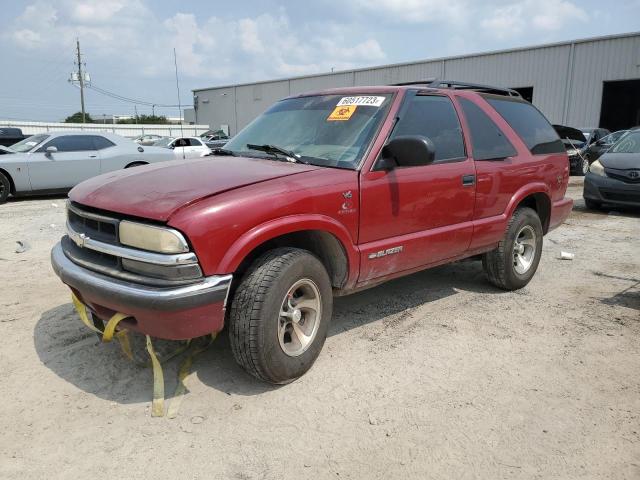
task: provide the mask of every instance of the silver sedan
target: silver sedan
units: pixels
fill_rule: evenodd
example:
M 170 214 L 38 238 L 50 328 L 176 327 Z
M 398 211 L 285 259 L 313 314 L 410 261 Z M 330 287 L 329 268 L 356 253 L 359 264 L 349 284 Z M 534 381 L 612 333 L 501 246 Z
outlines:
M 173 152 L 158 147 L 142 146 L 117 135 L 101 132 L 60 132 L 34 135 L 9 147 L 2 147 L 3 153 L 0 157 L 0 203 L 4 202 L 10 194 L 17 195 L 68 190 L 80 182 L 103 173 L 130 167 L 171 160 L 175 158 Z

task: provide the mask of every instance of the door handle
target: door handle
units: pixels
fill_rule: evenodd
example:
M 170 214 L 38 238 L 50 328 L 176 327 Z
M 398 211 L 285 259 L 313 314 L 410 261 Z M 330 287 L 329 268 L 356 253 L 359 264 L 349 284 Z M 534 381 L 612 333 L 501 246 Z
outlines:
M 97 158 L 97 155 L 90 155 L 89 158 Z
M 476 179 L 475 175 L 471 174 L 472 175 L 463 175 L 462 178 L 462 182 L 463 186 L 473 186 L 475 183 L 475 179 Z

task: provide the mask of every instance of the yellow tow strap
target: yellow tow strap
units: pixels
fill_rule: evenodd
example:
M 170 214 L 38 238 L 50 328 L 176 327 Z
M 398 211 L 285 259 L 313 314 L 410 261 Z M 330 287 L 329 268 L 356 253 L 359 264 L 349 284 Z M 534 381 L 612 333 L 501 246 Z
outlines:
M 103 331 L 97 328 L 89 319 L 86 307 L 72 291 L 72 300 L 75 308 L 82 322 L 91 330 L 101 335 L 103 342 L 110 342 L 114 336 L 118 339 L 123 353 L 131 360 L 135 362 L 130 343 L 127 330 L 123 329 L 116 332 L 116 328 L 120 322 L 129 316 L 122 313 L 116 313 L 108 321 Z M 161 364 L 182 353 L 192 346 L 191 339 L 166 357 L 160 360 L 155 353 L 150 337 L 146 334 L 146 348 L 150 358 L 153 375 L 153 395 L 151 416 L 156 417 L 164 417 L 164 378 Z M 209 342 L 204 346 L 192 349 L 179 367 L 178 378 L 178 385 L 175 390 L 174 397 L 168 409 L 167 416 L 172 419 L 176 417 L 184 396 L 187 391 L 185 380 L 189 375 L 195 357 L 209 348 L 215 339 L 217 334 L 212 334 Z

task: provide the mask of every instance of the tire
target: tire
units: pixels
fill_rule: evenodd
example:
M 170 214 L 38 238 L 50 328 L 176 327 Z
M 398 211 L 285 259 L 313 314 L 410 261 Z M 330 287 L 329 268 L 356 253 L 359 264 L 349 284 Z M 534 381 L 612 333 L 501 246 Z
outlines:
M 543 242 L 543 232 L 540 220 L 536 212 L 530 208 L 524 207 L 517 209 L 510 220 L 504 237 L 496 249 L 483 255 L 483 267 L 489 281 L 498 288 L 509 291 L 519 289 L 527 285 L 535 273 L 540 260 Z M 520 256 L 522 261 L 516 264 L 516 255 Z M 522 245 L 522 251 L 515 243 L 519 237 L 518 245 Z M 524 269 L 525 264 L 529 266 Z M 520 251 L 519 255 L 516 250 Z
M 584 157 L 580 159 L 580 162 L 577 174 L 580 176 L 584 176 L 588 173 L 590 164 L 588 157 L 584 156 Z
M 123 167 L 126 169 L 139 166 L 146 165 L 149 163 L 143 162 L 133 162 Z
M 229 317 L 229 335 L 232 351 L 237 363 L 250 374 L 261 380 L 276 384 L 286 384 L 300 377 L 312 367 L 324 344 L 332 315 L 332 290 L 329 277 L 322 263 L 308 251 L 294 248 L 278 248 L 267 252 L 256 260 L 245 275 L 234 294 Z M 296 303 L 305 299 L 305 307 L 295 309 Z M 300 342 L 300 332 L 312 338 Z
M 0 173 L 0 204 L 5 203 L 7 200 L 10 193 L 11 187 L 11 185 L 9 179 L 2 173 Z
M 597 210 L 601 209 L 602 205 L 600 202 L 586 198 L 584 198 L 585 205 L 587 209 L 592 210 Z

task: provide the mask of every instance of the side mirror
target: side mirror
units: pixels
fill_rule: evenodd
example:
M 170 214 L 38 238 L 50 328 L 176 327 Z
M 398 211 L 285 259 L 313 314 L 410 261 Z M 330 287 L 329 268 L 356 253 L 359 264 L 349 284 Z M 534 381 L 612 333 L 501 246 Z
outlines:
M 374 169 L 375 171 L 384 170 L 390 170 L 396 167 L 407 167 L 427 165 L 433 162 L 435 158 L 435 147 L 433 143 L 429 138 L 422 136 L 398 136 L 385 145 L 382 150 L 381 155 Z
M 58 151 L 57 147 L 53 146 L 50 146 L 46 148 L 45 153 L 46 156 L 49 156 L 54 153 L 58 152 Z

